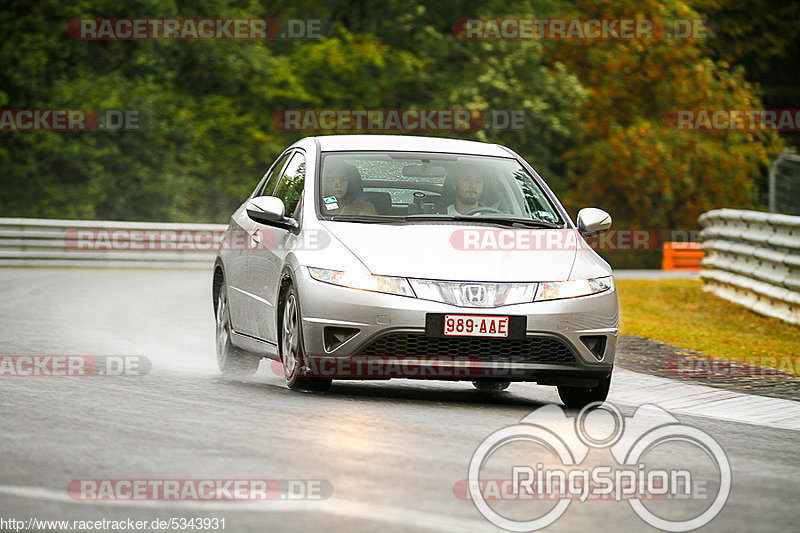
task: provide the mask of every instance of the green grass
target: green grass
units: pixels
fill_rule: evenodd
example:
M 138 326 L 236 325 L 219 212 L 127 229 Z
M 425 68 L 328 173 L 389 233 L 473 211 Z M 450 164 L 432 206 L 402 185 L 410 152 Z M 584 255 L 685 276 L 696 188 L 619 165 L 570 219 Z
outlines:
M 742 362 L 775 368 L 800 375 L 800 327 L 772 318 L 765 317 L 703 291 L 701 280 L 618 280 L 617 285 L 621 309 L 620 330 L 621 334 L 630 334 L 668 343 L 686 349 L 698 351 L 715 358 Z

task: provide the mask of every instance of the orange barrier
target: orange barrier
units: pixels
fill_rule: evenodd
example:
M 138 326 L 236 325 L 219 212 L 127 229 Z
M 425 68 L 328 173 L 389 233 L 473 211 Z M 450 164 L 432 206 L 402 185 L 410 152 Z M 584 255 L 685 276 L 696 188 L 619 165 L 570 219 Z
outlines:
M 700 248 L 701 243 L 697 242 L 663 242 L 662 270 L 693 270 L 702 269 L 701 262 L 705 254 Z

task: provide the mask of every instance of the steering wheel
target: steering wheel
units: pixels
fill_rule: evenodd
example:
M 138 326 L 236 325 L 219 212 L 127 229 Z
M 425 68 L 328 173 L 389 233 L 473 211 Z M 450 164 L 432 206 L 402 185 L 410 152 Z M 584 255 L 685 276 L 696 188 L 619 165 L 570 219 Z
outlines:
M 474 215 L 480 213 L 489 213 L 506 214 L 505 212 L 490 206 L 480 206 L 470 210 L 462 215 L 467 216 Z

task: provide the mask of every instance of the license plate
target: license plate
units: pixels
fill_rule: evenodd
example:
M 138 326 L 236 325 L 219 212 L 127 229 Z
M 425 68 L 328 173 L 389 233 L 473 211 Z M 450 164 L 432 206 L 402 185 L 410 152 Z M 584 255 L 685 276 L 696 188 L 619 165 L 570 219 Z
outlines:
M 495 337 L 509 337 L 509 316 L 469 315 L 452 315 L 448 314 L 444 316 L 444 336 L 451 336 Z

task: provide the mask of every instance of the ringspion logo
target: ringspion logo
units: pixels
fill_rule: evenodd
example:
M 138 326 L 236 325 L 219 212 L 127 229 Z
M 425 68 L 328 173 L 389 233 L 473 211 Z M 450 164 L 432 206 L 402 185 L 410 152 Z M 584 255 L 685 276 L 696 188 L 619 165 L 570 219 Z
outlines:
M 625 417 L 613 404 L 596 402 L 585 407 L 573 417 L 555 404 L 538 408 L 516 424 L 497 430 L 480 443 L 470 459 L 467 479 L 458 481 L 453 486 L 454 496 L 472 501 L 478 510 L 491 524 L 510 531 L 537 531 L 553 524 L 573 505 L 595 500 L 624 501 L 646 523 L 656 528 L 673 532 L 691 531 L 707 524 L 721 512 L 730 493 L 732 479 L 730 463 L 722 447 L 709 435 L 700 429 L 683 424 L 663 409 L 651 404 L 641 405 L 631 417 Z M 692 469 L 680 465 L 687 456 L 692 458 Z M 491 506 L 486 502 L 508 500 L 505 506 Z M 599 460 L 602 454 L 608 461 Z

